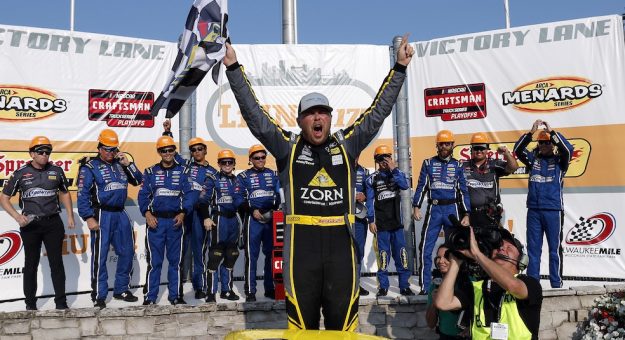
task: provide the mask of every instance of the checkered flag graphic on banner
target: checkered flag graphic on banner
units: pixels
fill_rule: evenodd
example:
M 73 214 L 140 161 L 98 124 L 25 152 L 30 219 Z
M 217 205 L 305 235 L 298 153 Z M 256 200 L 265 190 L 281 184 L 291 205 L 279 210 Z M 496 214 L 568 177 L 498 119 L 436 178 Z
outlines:
M 229 37 L 226 25 L 228 19 L 227 8 L 227 0 L 195 0 L 187 18 L 184 30 L 178 44 L 178 53 L 164 88 L 151 109 L 152 116 L 157 116 L 161 110 L 165 110 L 167 119 L 175 116 L 188 98 L 195 90 L 209 70 L 213 67 L 212 76 L 216 84 L 219 76 L 221 61 L 225 55 L 225 43 Z
M 587 219 L 583 217 L 579 217 L 579 222 L 575 224 L 575 225 L 569 233 L 567 242 L 579 242 L 588 241 L 596 237 L 599 231 L 595 229 L 599 221 L 598 219 Z

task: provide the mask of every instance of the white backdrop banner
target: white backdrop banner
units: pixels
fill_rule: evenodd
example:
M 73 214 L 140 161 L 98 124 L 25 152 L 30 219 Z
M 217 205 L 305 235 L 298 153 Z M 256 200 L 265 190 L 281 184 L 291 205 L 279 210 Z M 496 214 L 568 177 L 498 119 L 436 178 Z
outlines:
M 575 149 L 572 162 L 564 181 L 565 216 L 563 229 L 564 277 L 625 278 L 625 258 L 621 252 L 625 241 L 618 228 L 621 213 L 625 207 L 625 173 L 614 171 L 625 164 L 617 157 L 610 156 L 608 151 L 622 144 L 621 137 L 625 131 L 625 117 L 622 113 L 625 89 L 623 22 L 620 16 L 606 16 L 484 32 L 415 43 L 416 59 L 410 64 L 408 77 L 410 124 L 414 164 L 420 164 L 422 159 L 434 155 L 434 135 L 441 129 L 451 129 L 456 135 L 455 157 L 462 160 L 469 159 L 469 139 L 474 132 L 486 132 L 494 145 L 507 145 L 509 150 L 524 132 L 529 131 L 535 119 L 542 119 L 570 140 Z M 502 199 L 506 213 L 506 225 L 525 241 L 527 176 L 521 163 L 517 173 L 501 179 Z M 548 275 L 548 249 L 544 241 L 541 274 Z M 586 241 L 576 239 L 583 228 Z M 417 223 L 417 235 L 422 224 Z

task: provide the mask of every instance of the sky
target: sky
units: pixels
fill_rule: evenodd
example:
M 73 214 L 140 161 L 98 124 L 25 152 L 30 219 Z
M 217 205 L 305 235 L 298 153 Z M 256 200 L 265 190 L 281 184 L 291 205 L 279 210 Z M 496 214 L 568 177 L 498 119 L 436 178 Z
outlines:
M 298 16 L 298 43 L 303 44 L 363 44 L 390 45 L 394 36 L 410 33 L 409 41 L 422 41 L 464 34 L 505 28 L 504 0 L 439 0 L 435 1 L 415 0 L 299 0 L 297 4 Z M 151 39 L 175 42 L 182 31 L 192 0 L 75 0 L 75 31 Z M 229 30 L 234 44 L 282 44 L 282 0 L 229 0 Z M 625 0 L 509 0 L 511 27 L 604 15 L 625 13 Z M 0 9 L 0 24 L 70 30 L 70 0 L 27 0 L 13 1 L 3 0 Z

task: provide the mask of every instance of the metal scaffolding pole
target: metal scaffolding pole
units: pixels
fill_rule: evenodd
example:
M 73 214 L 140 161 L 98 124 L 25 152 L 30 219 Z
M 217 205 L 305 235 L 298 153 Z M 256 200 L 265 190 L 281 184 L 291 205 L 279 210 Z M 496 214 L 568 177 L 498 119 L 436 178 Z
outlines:
M 296 0 L 282 0 L 282 19 L 283 33 L 282 44 L 297 44 L 297 19 Z
M 179 112 L 178 116 L 179 118 L 180 151 L 179 149 L 178 151 L 184 159 L 190 159 L 191 155 L 187 147 L 189 141 L 195 133 L 195 126 L 196 104 L 196 95 L 194 92 L 186 101 Z
M 70 31 L 74 31 L 75 13 L 75 0 L 70 0 Z
M 402 219 L 404 227 L 405 238 L 407 242 L 406 246 L 408 254 L 408 262 L 413 271 L 416 275 L 416 267 L 414 263 L 416 251 L 416 242 L 414 222 L 412 218 L 412 171 L 410 153 L 410 133 L 409 122 L 407 85 L 404 83 L 399 93 L 394 110 L 393 121 L 394 119 L 394 142 L 396 150 L 398 167 L 402 171 L 407 175 L 411 190 L 401 190 L 401 203 Z M 394 64 L 396 60 L 396 53 L 402 41 L 402 36 L 396 36 L 393 40 L 393 44 L 391 56 L 392 63 Z

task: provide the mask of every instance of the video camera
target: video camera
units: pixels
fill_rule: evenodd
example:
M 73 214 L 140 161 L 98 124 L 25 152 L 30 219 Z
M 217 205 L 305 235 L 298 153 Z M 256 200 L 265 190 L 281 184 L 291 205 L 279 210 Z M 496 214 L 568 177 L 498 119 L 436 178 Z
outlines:
M 503 240 L 500 228 L 494 228 L 491 226 L 473 226 L 473 229 L 478 246 L 478 247 L 482 253 L 490 257 L 493 250 L 501 247 Z M 462 250 L 466 250 L 470 248 L 470 228 L 462 226 L 455 215 L 449 215 L 448 218 L 455 228 L 447 238 L 447 244 L 450 252 L 451 252 L 457 257 L 465 259 L 467 258 L 458 251 Z

